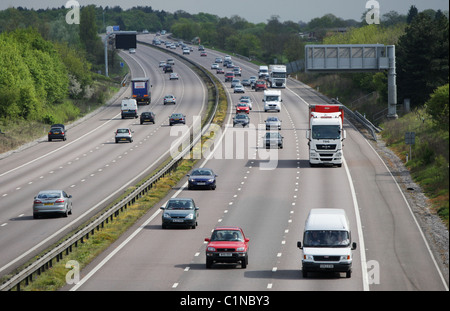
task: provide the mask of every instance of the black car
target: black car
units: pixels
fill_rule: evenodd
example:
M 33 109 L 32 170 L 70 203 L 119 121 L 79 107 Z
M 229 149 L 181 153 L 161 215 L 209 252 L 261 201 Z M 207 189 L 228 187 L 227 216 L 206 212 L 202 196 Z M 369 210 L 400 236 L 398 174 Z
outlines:
M 167 65 L 164 65 L 163 69 L 164 73 L 173 72 L 173 69 L 171 65 L 169 64 L 165 64 Z
M 187 175 L 188 179 L 188 189 L 190 190 L 196 187 L 207 188 L 214 190 L 216 189 L 216 179 L 217 175 L 213 172 L 213 170 L 206 168 L 201 168 L 197 169 L 194 169 L 191 173 Z
M 250 119 L 246 113 L 237 113 L 233 119 L 233 127 L 235 127 L 237 125 L 242 125 L 242 127 L 248 126 L 250 122 Z
M 52 126 L 48 133 L 48 141 L 52 141 L 54 139 L 62 139 L 64 142 L 66 139 L 66 133 L 64 125 L 60 124 L 54 124 L 56 125 L 52 125 Z
M 180 113 L 173 113 L 169 118 L 169 125 L 172 126 L 174 124 L 179 124 L 177 123 L 186 124 L 186 119 L 185 115 L 184 115 Z
M 145 122 L 153 122 L 151 123 L 155 124 L 155 114 L 152 112 L 142 112 L 140 116 L 140 124 L 143 124 Z

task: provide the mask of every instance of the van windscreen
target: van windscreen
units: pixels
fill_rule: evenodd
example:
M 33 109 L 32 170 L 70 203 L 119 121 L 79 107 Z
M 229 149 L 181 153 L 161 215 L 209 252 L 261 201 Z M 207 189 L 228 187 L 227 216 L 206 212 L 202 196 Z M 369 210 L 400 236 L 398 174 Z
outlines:
M 348 231 L 328 230 L 313 230 L 311 231 L 306 231 L 304 234 L 304 247 L 348 247 L 350 244 L 350 239 Z

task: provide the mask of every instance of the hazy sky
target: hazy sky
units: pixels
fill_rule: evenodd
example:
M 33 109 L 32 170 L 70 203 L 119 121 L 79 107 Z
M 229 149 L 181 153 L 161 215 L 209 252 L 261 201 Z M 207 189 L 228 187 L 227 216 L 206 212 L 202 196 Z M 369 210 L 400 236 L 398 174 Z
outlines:
M 125 9 L 135 6 L 150 6 L 155 10 L 164 10 L 172 13 L 178 10 L 183 10 L 192 14 L 203 12 L 225 17 L 237 15 L 252 23 L 266 22 L 274 15 L 278 16 L 281 22 L 289 20 L 296 22 L 300 21 L 307 22 L 314 18 L 330 13 L 340 18 L 360 20 L 368 0 L 149 0 L 145 1 L 141 0 L 78 0 L 81 6 L 92 4 L 99 6 L 119 6 Z M 427 9 L 440 9 L 444 11 L 449 10 L 449 0 L 378 0 L 381 15 L 391 11 L 395 11 L 401 14 L 406 14 L 412 4 L 420 11 Z M 7 8 L 21 6 L 27 8 L 42 9 L 64 6 L 67 0 L 0 0 L 0 11 Z

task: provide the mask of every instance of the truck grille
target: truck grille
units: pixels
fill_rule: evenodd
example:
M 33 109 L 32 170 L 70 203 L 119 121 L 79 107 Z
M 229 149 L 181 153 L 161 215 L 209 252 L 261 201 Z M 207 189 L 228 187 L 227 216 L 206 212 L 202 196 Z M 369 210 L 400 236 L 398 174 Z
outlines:
M 317 144 L 316 146 L 318 150 L 335 150 L 336 148 L 336 144 Z
M 340 256 L 314 256 L 314 260 L 317 261 L 325 262 L 332 261 L 338 261 L 340 260 Z

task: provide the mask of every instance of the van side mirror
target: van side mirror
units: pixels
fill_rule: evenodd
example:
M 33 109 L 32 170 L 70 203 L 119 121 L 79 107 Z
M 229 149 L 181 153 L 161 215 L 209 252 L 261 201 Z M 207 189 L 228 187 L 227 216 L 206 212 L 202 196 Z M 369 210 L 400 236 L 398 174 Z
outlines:
M 297 243 L 297 247 L 301 249 L 302 249 L 301 243 L 299 240 Z
M 343 139 L 346 139 L 346 130 L 343 130 Z
M 357 243 L 355 242 L 352 243 L 352 248 L 350 249 L 355 250 L 357 247 Z
M 308 129 L 306 132 L 306 138 L 309 139 L 310 139 L 310 132 Z

